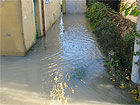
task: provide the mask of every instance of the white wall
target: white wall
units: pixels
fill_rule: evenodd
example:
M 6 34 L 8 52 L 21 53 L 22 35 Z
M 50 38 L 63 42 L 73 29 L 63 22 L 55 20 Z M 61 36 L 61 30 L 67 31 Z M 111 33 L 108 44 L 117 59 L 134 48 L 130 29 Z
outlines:
M 82 13 L 86 12 L 86 0 L 66 0 L 66 13 Z
M 138 84 L 139 82 L 139 74 L 140 70 L 139 72 L 139 66 L 136 64 L 134 63 L 137 62 L 140 58 L 140 56 L 134 56 L 133 59 L 133 64 L 132 71 L 132 75 L 131 79 L 133 82 Z M 140 14 L 137 19 L 137 31 L 140 31 Z M 135 40 L 134 52 L 135 50 L 135 52 L 139 50 L 140 50 L 140 45 L 137 44 Z M 140 7 L 140 0 L 139 1 L 139 9 Z M 135 39 L 140 41 L 140 39 L 137 38 Z M 138 32 L 139 33 L 140 35 L 140 32 Z

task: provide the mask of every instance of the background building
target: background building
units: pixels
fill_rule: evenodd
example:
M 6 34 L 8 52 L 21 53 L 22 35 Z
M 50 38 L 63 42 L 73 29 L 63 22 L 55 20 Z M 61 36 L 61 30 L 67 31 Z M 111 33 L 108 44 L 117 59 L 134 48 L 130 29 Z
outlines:
M 85 13 L 86 11 L 86 0 L 62 0 L 63 2 L 63 7 L 62 5 L 63 9 L 63 12 L 66 13 L 77 13 L 75 14 L 79 13 L 77 14 L 81 13 Z

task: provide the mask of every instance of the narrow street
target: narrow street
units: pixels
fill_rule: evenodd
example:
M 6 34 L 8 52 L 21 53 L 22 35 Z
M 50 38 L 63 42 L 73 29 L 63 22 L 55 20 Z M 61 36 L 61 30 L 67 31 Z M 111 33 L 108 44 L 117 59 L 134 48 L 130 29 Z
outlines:
M 0 91 L 2 95 L 0 101 L 5 105 L 61 105 L 65 104 L 72 105 L 102 105 L 131 104 L 131 105 L 136 103 L 130 96 L 127 91 L 122 89 L 116 88 L 110 80 L 107 71 L 104 66 L 104 62 L 102 60 L 103 56 L 100 51 L 97 44 L 95 36 L 91 32 L 89 23 L 85 16 L 83 15 L 66 14 L 56 21 L 56 22 L 49 30 L 46 34 L 46 37 L 38 39 L 36 44 L 34 46 L 30 51 L 26 57 L 10 57 L 6 56 L 1 57 L 1 87 Z

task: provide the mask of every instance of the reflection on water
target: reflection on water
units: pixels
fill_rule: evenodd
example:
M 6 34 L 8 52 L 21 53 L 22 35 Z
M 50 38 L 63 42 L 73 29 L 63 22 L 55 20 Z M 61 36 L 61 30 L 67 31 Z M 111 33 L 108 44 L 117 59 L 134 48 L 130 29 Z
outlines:
M 51 57 L 59 57 L 56 64 L 54 63 L 48 64 L 48 68 L 52 70 L 48 71 L 49 75 L 51 78 L 51 82 L 53 83 L 53 87 L 51 91 L 50 92 L 50 97 L 51 97 L 59 102 L 64 102 L 66 105 L 69 96 L 71 93 L 74 94 L 74 90 L 75 91 L 71 85 L 71 79 L 75 81 L 77 81 L 81 83 L 86 84 L 84 80 L 90 71 L 88 71 L 88 67 L 95 61 L 99 62 L 97 63 L 102 63 L 101 56 L 101 54 L 99 50 L 95 44 L 94 45 L 95 42 L 91 32 L 89 32 L 86 25 L 88 24 L 85 20 L 82 14 L 80 18 L 84 20 L 83 21 L 81 20 L 81 21 L 77 23 L 76 21 L 78 21 L 78 17 L 75 15 L 73 19 L 76 19 L 74 20 L 67 20 L 68 16 L 64 17 L 63 18 L 63 14 L 60 19 L 60 30 L 58 38 L 59 40 L 60 49 L 59 53 L 49 57 L 45 57 L 41 59 L 44 60 L 48 60 L 53 58 Z M 96 64 L 95 67 L 97 67 L 100 65 Z M 100 67 L 97 69 L 102 68 L 103 70 L 103 67 Z M 67 94 L 65 93 L 68 91 L 69 91 Z M 73 22 L 72 23 L 72 24 L 69 23 Z
M 1 68 L 2 68 L 1 73 L 1 79 L 2 87 L 0 88 L 0 92 L 2 96 L 0 101 L 4 104 L 23 105 L 61 105 L 65 104 L 72 105 L 92 105 L 101 104 L 101 105 L 105 104 L 106 105 L 134 103 L 127 93 L 126 91 L 122 91 L 114 87 L 110 81 L 107 77 L 108 76 L 104 67 L 104 64 L 102 60 L 102 55 L 99 50 L 96 43 L 94 35 L 91 33 L 89 24 L 84 15 L 72 15 L 68 14 L 61 17 L 49 30 L 46 34 L 45 38 L 38 39 L 37 44 L 34 46 L 26 57 L 2 57 Z

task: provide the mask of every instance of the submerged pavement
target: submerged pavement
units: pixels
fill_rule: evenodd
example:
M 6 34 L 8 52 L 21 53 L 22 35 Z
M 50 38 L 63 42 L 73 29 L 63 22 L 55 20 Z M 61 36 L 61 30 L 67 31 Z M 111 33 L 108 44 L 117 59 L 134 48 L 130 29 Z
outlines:
M 72 105 L 115 105 L 119 104 L 123 105 L 130 104 L 139 104 L 133 100 L 127 92 L 126 90 L 121 89 L 114 87 L 109 79 L 108 73 L 107 73 L 102 60 L 103 56 L 100 51 L 94 35 L 90 30 L 90 26 L 87 20 L 84 15 L 73 15 L 67 14 L 59 19 L 49 30 L 44 38 L 38 39 L 36 44 L 31 50 L 26 57 L 1 57 L 1 83 L 0 94 L 1 96 L 0 101 L 2 105 L 65 105 L 63 104 Z

